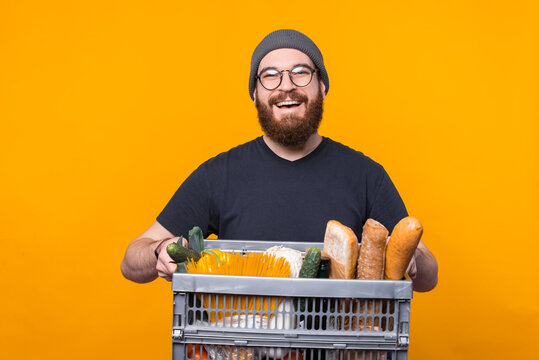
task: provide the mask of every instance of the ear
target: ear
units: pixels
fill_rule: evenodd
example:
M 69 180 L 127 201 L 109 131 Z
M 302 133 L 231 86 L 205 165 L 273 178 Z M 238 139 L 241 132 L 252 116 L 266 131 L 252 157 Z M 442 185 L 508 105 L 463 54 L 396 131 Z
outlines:
M 253 99 L 254 97 L 253 102 L 256 106 L 256 104 L 257 90 L 255 86 L 255 88 L 253 92 Z
M 326 93 L 326 89 L 325 85 L 321 79 L 319 82 L 322 93 L 323 100 L 324 98 L 325 100 Z

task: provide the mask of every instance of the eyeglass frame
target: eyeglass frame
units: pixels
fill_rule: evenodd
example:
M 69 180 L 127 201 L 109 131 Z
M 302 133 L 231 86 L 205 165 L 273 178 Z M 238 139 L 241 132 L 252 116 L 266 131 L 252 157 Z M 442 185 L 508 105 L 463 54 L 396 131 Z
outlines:
M 258 74 L 256 76 L 256 80 L 257 78 L 263 88 L 269 91 L 277 89 L 282 83 L 283 76 L 283 72 L 288 72 L 289 78 L 292 84 L 297 87 L 305 87 L 309 85 L 312 81 L 313 77 L 313 74 L 319 72 L 319 69 L 315 68 L 314 69 L 307 65 L 300 64 L 296 65 L 291 69 L 289 70 L 278 70 L 277 68 L 269 67 L 265 69 Z M 260 75 L 261 74 L 270 69 L 274 69 L 275 70 L 279 73 L 280 77 L 280 78 L 279 82 L 277 86 L 271 89 L 266 88 L 263 84 Z M 309 69 L 311 73 L 311 75 L 310 79 L 308 83 L 304 85 L 298 85 L 294 82 L 292 78 L 291 71 L 298 67 L 303 67 Z

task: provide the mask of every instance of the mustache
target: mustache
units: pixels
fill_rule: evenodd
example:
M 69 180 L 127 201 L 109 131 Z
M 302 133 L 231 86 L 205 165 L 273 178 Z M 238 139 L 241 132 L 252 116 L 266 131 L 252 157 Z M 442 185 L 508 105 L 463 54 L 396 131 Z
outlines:
M 280 93 L 278 94 L 268 100 L 268 103 L 270 106 L 286 100 L 290 100 L 302 102 L 306 103 L 309 101 L 308 100 L 307 96 L 293 91 L 294 92 Z

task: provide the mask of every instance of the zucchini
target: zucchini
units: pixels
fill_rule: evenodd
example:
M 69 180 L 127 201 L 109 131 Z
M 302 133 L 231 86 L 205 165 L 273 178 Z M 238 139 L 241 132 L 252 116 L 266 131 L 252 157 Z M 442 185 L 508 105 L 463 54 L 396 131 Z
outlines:
M 312 247 L 306 254 L 299 274 L 299 278 L 316 278 L 320 264 L 321 258 L 321 251 L 316 247 Z
M 181 263 L 187 261 L 188 259 L 192 259 L 197 262 L 201 257 L 199 253 L 192 249 L 183 247 L 174 242 L 169 244 L 166 248 L 168 255 L 177 263 Z

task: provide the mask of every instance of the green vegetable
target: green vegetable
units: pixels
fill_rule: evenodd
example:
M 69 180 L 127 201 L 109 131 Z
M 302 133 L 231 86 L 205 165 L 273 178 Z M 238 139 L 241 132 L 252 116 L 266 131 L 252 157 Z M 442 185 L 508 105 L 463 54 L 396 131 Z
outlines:
M 299 278 L 316 278 L 320 264 L 321 260 L 321 251 L 317 247 L 313 247 L 308 250 L 305 256 L 301 269 L 300 268 Z M 306 303 L 305 298 L 301 298 L 299 303 L 300 311 L 305 311 Z
M 300 268 L 299 278 L 316 278 L 320 264 L 321 258 L 321 251 L 316 247 L 311 247 L 305 256 L 301 269 Z
M 195 251 L 199 254 L 204 250 L 204 240 L 202 231 L 198 226 L 194 226 L 189 232 L 189 248 L 193 249 Z
M 166 249 L 169 256 L 177 263 L 182 263 L 190 259 L 194 259 L 192 260 L 197 261 L 201 258 L 201 254 L 192 249 L 181 246 L 174 242 L 167 245 Z
M 177 268 L 176 272 L 181 273 L 187 273 L 186 264 L 187 266 L 187 261 L 185 261 L 177 264 Z

